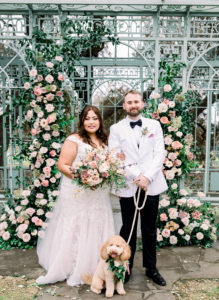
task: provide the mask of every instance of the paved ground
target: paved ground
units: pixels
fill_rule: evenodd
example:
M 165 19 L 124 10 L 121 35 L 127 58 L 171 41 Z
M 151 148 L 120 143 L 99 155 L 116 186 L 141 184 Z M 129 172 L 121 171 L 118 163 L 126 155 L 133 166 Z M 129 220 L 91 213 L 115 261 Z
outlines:
M 141 252 L 137 252 L 133 272 L 132 278 L 125 286 L 127 293 L 125 296 L 115 295 L 113 299 L 134 300 L 173 300 L 174 298 L 171 292 L 173 284 L 179 279 L 202 278 L 219 278 L 219 242 L 216 242 L 212 248 L 208 249 L 204 249 L 196 247 L 168 248 L 161 249 L 158 253 L 158 267 L 161 273 L 167 281 L 167 287 L 159 287 L 146 278 L 142 266 L 142 257 Z M 45 271 L 38 265 L 38 263 L 35 249 L 31 250 L 22 250 L 0 251 L 0 275 L 5 276 L 11 276 L 15 275 L 20 276 L 25 275 L 30 279 L 35 279 Z M 56 300 L 67 299 L 88 300 L 103 299 L 105 294 L 96 295 L 89 291 L 89 286 L 85 285 L 78 287 L 70 287 L 66 285 L 66 282 L 61 282 L 54 285 L 48 285 L 42 288 L 43 295 L 38 298 L 40 300 Z M 50 293 L 46 292 L 49 288 L 56 289 L 56 296 L 52 296 Z

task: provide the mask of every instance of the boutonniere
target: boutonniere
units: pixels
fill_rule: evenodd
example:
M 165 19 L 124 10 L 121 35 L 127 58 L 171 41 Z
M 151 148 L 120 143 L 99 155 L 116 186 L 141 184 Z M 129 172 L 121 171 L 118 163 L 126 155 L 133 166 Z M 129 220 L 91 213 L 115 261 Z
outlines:
M 115 274 L 114 279 L 115 283 L 116 283 L 121 280 L 122 280 L 123 283 L 124 281 L 124 277 L 125 267 L 118 262 L 116 260 L 116 263 L 112 257 L 111 257 L 105 261 L 110 264 L 108 269 L 113 272 L 115 271 Z
M 142 134 L 142 136 L 144 136 L 148 134 L 148 128 L 146 127 L 144 127 L 141 132 Z

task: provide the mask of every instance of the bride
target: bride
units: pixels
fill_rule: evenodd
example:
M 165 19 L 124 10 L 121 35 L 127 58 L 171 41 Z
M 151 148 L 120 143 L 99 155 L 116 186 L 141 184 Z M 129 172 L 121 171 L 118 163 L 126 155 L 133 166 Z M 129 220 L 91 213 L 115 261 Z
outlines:
M 93 274 L 98 263 L 100 248 L 104 241 L 114 234 L 114 224 L 109 192 L 107 189 L 85 190 L 81 193 L 76 185 L 72 183 L 71 167 L 73 163 L 84 158 L 87 151 L 100 147 L 106 147 L 107 143 L 107 136 L 104 131 L 102 118 L 98 109 L 94 106 L 86 106 L 81 113 L 79 121 L 78 132 L 71 135 L 66 139 L 63 145 L 58 162 L 58 168 L 63 174 L 61 183 L 59 196 L 55 205 L 52 217 L 45 232 L 44 238 L 39 238 L 37 246 L 37 252 L 39 259 L 39 263 L 46 269 L 47 273 L 45 276 L 40 276 L 36 281 L 40 284 L 53 283 L 67 279 L 67 284 L 73 286 L 84 283 L 81 278 L 82 273 L 87 272 Z

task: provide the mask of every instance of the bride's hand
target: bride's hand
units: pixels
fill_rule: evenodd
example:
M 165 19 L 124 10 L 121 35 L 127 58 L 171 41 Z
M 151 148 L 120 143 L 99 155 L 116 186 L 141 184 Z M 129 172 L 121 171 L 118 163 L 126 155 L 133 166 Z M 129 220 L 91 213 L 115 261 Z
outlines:
M 126 159 L 124 158 L 126 158 L 124 153 L 122 152 L 118 152 L 116 155 L 117 158 L 123 161 Z

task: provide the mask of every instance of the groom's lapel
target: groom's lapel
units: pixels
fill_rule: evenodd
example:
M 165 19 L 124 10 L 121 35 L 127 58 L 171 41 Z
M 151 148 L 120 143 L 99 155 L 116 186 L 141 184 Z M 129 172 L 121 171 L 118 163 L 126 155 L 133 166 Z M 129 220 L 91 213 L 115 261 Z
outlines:
M 131 146 L 132 146 L 134 150 L 138 152 L 139 150 L 137 145 L 135 136 L 134 135 L 134 131 L 131 127 L 129 121 L 126 119 L 124 119 L 124 130 L 125 130 L 124 134 L 126 134 L 126 135 L 129 140 L 130 147 Z

